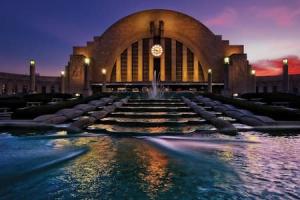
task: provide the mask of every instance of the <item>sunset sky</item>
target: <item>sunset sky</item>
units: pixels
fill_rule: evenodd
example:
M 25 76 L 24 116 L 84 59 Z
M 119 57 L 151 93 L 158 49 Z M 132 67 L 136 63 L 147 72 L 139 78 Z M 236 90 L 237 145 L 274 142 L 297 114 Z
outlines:
M 224 39 L 230 40 L 231 44 L 244 44 L 250 63 L 255 66 L 258 75 L 273 75 L 281 73 L 281 60 L 285 57 L 289 58 L 291 74 L 300 73 L 300 0 L 221 0 L 153 0 L 149 1 L 141 0 L 90 0 L 86 1 L 80 0 L 1 0 L 0 9 L 0 71 L 18 73 L 28 73 L 27 63 L 30 58 L 36 59 L 39 73 L 43 75 L 58 75 L 68 61 L 73 46 L 82 46 L 94 36 L 101 35 L 108 27 L 119 19 L 134 12 L 147 9 L 159 8 L 176 10 L 187 14 L 195 18 L 210 28 L 215 34 L 222 35 Z

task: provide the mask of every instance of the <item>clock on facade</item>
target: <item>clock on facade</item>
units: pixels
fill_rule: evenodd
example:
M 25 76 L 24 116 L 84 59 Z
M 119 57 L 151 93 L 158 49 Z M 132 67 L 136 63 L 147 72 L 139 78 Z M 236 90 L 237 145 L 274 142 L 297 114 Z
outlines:
M 151 51 L 152 55 L 155 57 L 160 57 L 163 53 L 163 49 L 161 45 L 157 44 L 156 44 L 152 46 Z

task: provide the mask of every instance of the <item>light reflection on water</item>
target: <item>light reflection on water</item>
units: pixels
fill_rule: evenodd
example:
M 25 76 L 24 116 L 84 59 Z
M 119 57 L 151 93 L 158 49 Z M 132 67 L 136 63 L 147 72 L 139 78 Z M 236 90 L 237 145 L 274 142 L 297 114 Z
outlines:
M 130 138 L 116 138 L 105 136 L 98 138 L 61 139 L 50 142 L 54 148 L 62 148 L 71 146 L 76 147 L 88 146 L 90 151 L 76 159 L 54 167 L 41 173 L 36 173 L 15 183 L 10 184 L 5 188 L 0 188 L 0 198 L 11 199 L 30 199 L 34 198 L 47 199 L 61 198 L 68 199 L 180 199 L 297 199 L 300 195 L 300 176 L 299 172 L 300 166 L 300 137 L 278 137 L 260 136 L 254 133 L 244 133 L 236 138 L 217 135 L 197 137 L 193 139 L 189 137 L 146 137 L 138 139 Z M 32 146 L 33 149 L 38 147 Z M 6 152 L 2 149 L 2 153 Z

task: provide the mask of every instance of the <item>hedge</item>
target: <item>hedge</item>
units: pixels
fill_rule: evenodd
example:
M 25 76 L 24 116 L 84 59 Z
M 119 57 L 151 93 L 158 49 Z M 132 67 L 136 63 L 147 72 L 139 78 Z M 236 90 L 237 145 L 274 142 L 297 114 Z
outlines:
M 17 109 L 12 115 L 12 119 L 32 119 L 38 116 L 48 114 L 52 114 L 60 110 L 61 109 L 69 108 L 73 107 L 78 104 L 86 103 L 92 100 L 98 99 L 108 96 L 107 94 L 99 94 L 88 97 L 77 99 L 76 100 L 66 101 L 60 102 L 56 104 L 48 105 L 44 105 L 36 107 L 32 107 L 23 109 Z
M 294 95 L 295 94 L 279 93 L 246 93 L 248 94 L 244 94 L 240 97 L 247 99 L 259 98 L 263 99 L 260 101 L 266 102 L 264 103 L 270 104 L 273 102 L 289 102 L 290 106 L 296 108 L 300 108 L 300 96 Z
M 300 120 L 300 112 L 298 111 L 292 111 L 281 108 L 275 108 L 271 106 L 265 105 L 260 105 L 256 104 L 253 102 L 236 99 L 222 96 L 220 95 L 208 94 L 204 94 L 204 96 L 220 101 L 223 103 L 230 104 L 235 106 L 241 109 L 245 109 L 250 111 L 256 114 L 270 117 L 276 120 L 289 121 L 295 121 Z

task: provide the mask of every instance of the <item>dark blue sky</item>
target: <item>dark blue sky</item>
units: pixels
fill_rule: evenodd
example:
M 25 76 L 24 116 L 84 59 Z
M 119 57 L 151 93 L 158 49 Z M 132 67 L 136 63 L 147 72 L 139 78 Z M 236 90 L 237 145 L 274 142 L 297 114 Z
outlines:
M 90 0 L 86 1 L 72 0 L 0 0 L 0 71 L 27 73 L 27 61 L 32 58 L 37 59 L 38 72 L 42 74 L 57 75 L 67 62 L 74 46 L 85 45 L 86 41 L 92 40 L 93 36 L 99 35 L 114 22 L 127 15 L 137 11 L 155 8 L 162 8 L 180 11 L 192 16 L 205 24 L 216 34 L 222 34 L 224 39 L 228 39 L 235 44 L 246 44 L 245 50 L 251 62 L 255 62 L 264 59 L 274 59 L 283 56 L 300 56 L 300 0 L 250 0 L 246 1 L 238 0 L 231 1 L 227 0 L 153 0 L 149 1 L 137 0 Z

